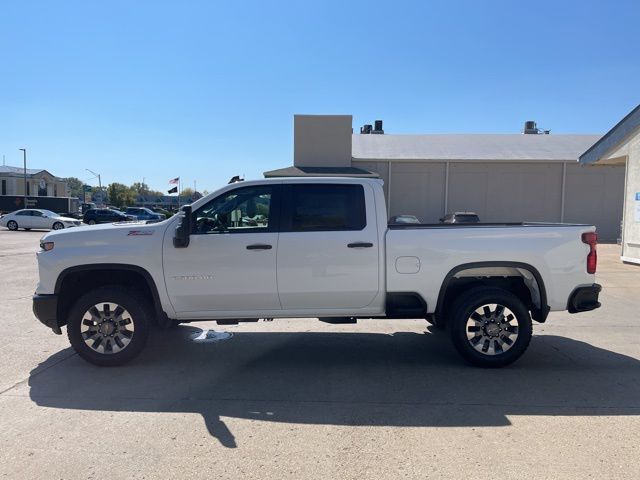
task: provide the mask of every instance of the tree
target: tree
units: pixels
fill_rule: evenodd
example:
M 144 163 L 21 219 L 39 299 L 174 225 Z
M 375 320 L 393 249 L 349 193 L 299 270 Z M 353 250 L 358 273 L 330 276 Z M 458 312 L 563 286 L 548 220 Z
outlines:
M 193 197 L 194 193 L 194 189 L 188 187 L 183 189 L 180 192 L 180 196 L 189 198 Z
M 83 186 L 83 182 L 79 179 L 75 177 L 70 177 L 62 179 L 67 183 L 69 194 L 69 196 L 73 197 L 84 198 Z
M 132 188 L 120 183 L 114 182 L 109 185 L 107 190 L 108 194 L 109 202 L 114 206 L 118 207 L 122 207 L 134 204 L 136 199 L 136 192 Z
M 143 182 L 134 182 L 130 188 L 135 191 L 138 195 L 146 195 L 150 193 L 150 192 L 149 188 L 147 184 Z

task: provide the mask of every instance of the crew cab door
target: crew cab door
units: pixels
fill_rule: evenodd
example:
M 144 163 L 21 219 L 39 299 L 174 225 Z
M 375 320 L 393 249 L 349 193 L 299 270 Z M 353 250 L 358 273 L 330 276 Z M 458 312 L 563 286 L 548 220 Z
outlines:
M 280 184 L 242 187 L 228 191 L 213 199 L 192 213 L 193 228 L 187 248 L 173 248 L 171 235 L 166 235 L 164 243 L 164 269 L 167 291 L 174 308 L 178 314 L 197 313 L 201 316 L 209 312 L 214 318 L 216 312 L 255 312 L 257 316 L 262 311 L 280 309 L 276 279 L 276 256 L 278 245 L 278 209 Z
M 281 221 L 277 260 L 279 295 L 283 310 L 313 310 L 332 309 L 355 310 L 366 307 L 374 300 L 379 290 L 379 250 L 377 228 L 373 196 L 373 191 L 369 186 L 355 183 L 294 183 L 283 186 L 283 212 Z

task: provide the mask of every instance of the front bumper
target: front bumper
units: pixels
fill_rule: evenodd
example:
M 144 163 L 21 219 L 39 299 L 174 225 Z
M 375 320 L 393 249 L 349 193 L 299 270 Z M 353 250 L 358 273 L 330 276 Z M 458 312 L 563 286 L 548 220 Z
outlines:
M 600 284 L 593 284 L 589 286 L 577 287 L 572 293 L 569 298 L 567 309 L 570 313 L 576 313 L 590 311 L 598 308 L 602 305 L 598 300 L 599 294 L 602 288 Z
M 52 329 L 55 334 L 62 334 L 57 318 L 58 304 L 58 295 L 41 295 L 35 294 L 33 297 L 33 312 L 40 322 Z

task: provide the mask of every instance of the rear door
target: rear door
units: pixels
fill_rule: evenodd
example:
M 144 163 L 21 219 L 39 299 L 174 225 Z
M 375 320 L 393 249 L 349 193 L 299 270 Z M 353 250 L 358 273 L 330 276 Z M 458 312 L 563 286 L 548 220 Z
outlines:
M 378 260 L 379 248 L 373 194 L 373 189 L 368 185 L 345 183 L 295 183 L 283 186 L 284 198 L 278 246 L 277 265 L 278 291 L 283 310 L 318 309 L 344 309 L 353 310 L 366 307 L 373 301 L 379 290 Z M 367 203 L 373 207 L 366 209 Z

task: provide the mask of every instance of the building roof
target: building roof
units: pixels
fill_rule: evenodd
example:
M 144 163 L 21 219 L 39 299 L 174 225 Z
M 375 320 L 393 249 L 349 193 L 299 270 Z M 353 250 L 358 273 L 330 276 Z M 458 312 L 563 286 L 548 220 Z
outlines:
M 22 178 L 24 175 L 24 167 L 17 167 L 2 165 L 0 168 L 0 175 L 3 176 L 14 177 L 18 177 Z M 32 177 L 38 174 L 45 173 L 57 180 L 62 180 L 62 179 L 53 175 L 46 170 L 42 169 L 32 169 L 26 168 L 27 177 Z
M 591 164 L 596 162 L 621 143 L 634 131 L 640 127 L 640 105 L 638 105 L 627 115 L 579 157 L 580 164 Z
M 302 167 L 292 166 L 285 168 L 264 172 L 265 178 L 284 177 L 346 177 L 369 178 L 379 178 L 378 174 L 361 168 L 353 167 Z
M 354 134 L 352 141 L 353 159 L 358 160 L 421 160 L 506 161 L 577 161 L 580 154 L 600 139 L 601 135 L 563 134 L 537 135 L 533 134 L 438 134 L 416 135 L 390 135 Z

